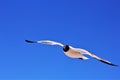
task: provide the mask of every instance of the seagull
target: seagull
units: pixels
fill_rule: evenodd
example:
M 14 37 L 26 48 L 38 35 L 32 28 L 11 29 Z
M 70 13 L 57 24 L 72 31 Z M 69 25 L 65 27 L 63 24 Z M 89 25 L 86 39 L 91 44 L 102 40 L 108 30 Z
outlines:
M 29 40 L 25 40 L 26 42 L 31 43 L 37 43 L 44 44 L 53 45 L 57 45 L 62 47 L 65 54 L 67 56 L 71 58 L 77 58 L 83 60 L 87 60 L 88 58 L 84 55 L 86 54 L 96 59 L 96 60 L 100 60 L 99 61 L 107 64 L 113 66 L 119 66 L 117 65 L 112 63 L 99 57 L 92 53 L 84 49 L 79 48 L 75 48 L 69 45 L 64 44 L 57 42 L 49 40 L 45 40 L 35 41 Z

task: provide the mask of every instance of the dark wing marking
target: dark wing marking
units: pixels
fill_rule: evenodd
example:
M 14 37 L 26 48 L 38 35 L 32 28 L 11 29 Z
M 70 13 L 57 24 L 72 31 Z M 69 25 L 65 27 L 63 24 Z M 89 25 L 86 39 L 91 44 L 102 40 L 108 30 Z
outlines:
M 119 65 L 113 64 L 104 60 L 98 60 L 109 65 L 113 66 L 117 66 Z
M 26 40 L 25 39 L 26 42 L 31 43 L 38 43 L 36 41 Z

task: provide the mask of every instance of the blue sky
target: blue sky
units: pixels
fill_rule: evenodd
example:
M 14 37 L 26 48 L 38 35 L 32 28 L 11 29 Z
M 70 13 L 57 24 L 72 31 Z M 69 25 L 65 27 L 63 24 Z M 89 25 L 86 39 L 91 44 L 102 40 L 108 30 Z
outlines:
M 51 46 L 39 44 L 29 44 L 24 42 L 25 39 L 36 40 L 42 40 L 47 39 L 52 40 L 71 45 L 71 46 L 83 48 L 88 50 L 103 58 L 108 60 L 116 64 L 120 65 L 120 37 L 120 1 L 118 0 L 0 0 L 0 34 L 1 38 L 0 40 L 1 44 L 0 57 L 0 79 L 3 80 L 81 80 L 79 79 L 88 80 L 120 80 L 120 67 L 115 67 L 104 64 L 92 58 L 84 61 L 76 59 L 72 59 L 64 55 L 61 47 L 57 46 Z

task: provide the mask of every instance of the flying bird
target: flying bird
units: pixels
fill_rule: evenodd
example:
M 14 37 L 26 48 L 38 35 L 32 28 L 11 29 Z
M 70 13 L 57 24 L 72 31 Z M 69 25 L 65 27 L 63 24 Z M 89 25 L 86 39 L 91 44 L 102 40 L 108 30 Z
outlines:
M 86 54 L 100 61 L 101 62 L 105 63 L 112 66 L 117 66 L 117 65 L 110 62 L 101 58 L 90 52 L 84 49 L 79 48 L 75 48 L 69 45 L 64 44 L 57 42 L 49 40 L 43 40 L 37 41 L 25 40 L 26 42 L 31 43 L 38 43 L 52 45 L 57 45 L 62 47 L 64 52 L 66 55 L 67 56 L 71 58 L 76 58 L 84 60 L 85 60 L 89 59 L 84 55 Z

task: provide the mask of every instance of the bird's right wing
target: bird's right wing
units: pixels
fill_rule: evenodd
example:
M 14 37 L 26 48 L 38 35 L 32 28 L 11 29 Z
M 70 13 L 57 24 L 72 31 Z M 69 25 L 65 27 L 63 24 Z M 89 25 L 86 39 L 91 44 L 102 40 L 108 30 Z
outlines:
M 38 43 L 45 44 L 54 45 L 58 45 L 62 47 L 65 46 L 61 43 L 49 40 L 43 40 L 37 41 L 25 40 L 26 42 L 31 43 Z
M 119 66 L 117 65 L 112 63 L 99 57 L 92 53 L 84 49 L 76 48 L 76 50 L 83 54 L 86 54 L 102 62 L 113 66 Z

